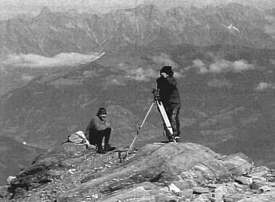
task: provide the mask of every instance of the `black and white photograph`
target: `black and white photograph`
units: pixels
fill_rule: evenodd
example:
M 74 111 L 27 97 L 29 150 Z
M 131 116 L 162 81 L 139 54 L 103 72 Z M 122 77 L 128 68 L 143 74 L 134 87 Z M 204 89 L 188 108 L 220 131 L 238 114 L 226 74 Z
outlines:
M 195 202 L 275 202 L 275 0 L 0 0 L 0 201 L 7 202 Z

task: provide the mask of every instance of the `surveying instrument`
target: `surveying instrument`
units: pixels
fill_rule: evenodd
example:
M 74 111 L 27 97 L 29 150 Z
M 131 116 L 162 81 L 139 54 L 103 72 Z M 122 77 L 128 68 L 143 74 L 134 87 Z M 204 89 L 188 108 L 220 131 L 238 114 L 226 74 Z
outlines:
M 138 126 L 136 135 L 135 136 L 127 152 L 126 156 L 131 152 L 133 148 L 140 131 L 144 124 L 154 105 L 156 105 L 159 112 L 160 112 L 165 128 L 165 130 L 167 138 L 172 138 L 170 139 L 174 142 L 176 142 L 176 140 L 173 134 L 173 130 L 171 124 L 164 107 L 159 97 L 159 89 L 153 89 L 153 91 L 154 99 L 145 116 L 141 124 Z

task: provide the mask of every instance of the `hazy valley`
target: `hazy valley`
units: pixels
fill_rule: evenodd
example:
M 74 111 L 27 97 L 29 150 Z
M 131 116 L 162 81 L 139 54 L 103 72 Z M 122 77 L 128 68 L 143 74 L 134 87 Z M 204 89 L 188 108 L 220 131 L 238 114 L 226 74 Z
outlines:
M 189 9 L 182 7 L 172 8 L 164 12 L 152 5 L 146 5 L 131 9 L 123 9 L 104 14 L 78 14 L 67 12 L 53 12 L 45 8 L 36 18 L 17 18 L 0 22 L 0 44 L 1 70 L 0 79 L 1 83 L 0 132 L 1 144 L 0 149 L 3 154 L 0 159 L 1 181 L 13 174 L 28 163 L 41 151 L 60 144 L 69 134 L 78 130 L 83 130 L 100 105 L 107 106 L 114 130 L 111 141 L 115 145 L 128 145 L 136 132 L 136 124 L 141 121 L 152 100 L 151 92 L 161 66 L 167 64 L 174 66 L 181 95 L 182 105 L 180 120 L 183 141 L 199 143 L 223 153 L 243 152 L 256 161 L 274 168 L 275 164 L 274 151 L 275 91 L 275 45 L 274 32 L 275 16 L 272 10 L 261 10 L 251 6 L 233 3 L 225 5 Z M 162 133 L 160 118 L 155 109 L 142 131 L 138 145 L 148 142 L 160 141 Z M 7 160 L 11 165 L 6 165 Z

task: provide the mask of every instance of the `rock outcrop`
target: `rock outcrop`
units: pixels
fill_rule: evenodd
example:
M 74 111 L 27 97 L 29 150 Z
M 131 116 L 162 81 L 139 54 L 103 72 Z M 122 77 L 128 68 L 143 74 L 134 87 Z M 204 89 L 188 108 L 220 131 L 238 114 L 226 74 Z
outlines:
M 274 171 L 262 166 L 257 168 L 244 154 L 225 155 L 221 155 L 204 146 L 192 143 L 170 143 L 166 144 L 158 143 L 145 145 L 138 152 L 134 152 L 128 156 L 126 160 L 120 162 L 117 152 L 111 152 L 102 155 L 96 153 L 92 150 L 86 150 L 84 146 L 76 146 L 71 144 L 67 144 L 44 155 L 37 158 L 34 162 L 32 166 L 26 169 L 16 176 L 9 187 L 6 186 L 1 188 L 0 197 L 17 201 L 56 201 L 60 202 L 101 201 L 111 202 L 116 201 L 159 201 L 230 202 L 234 201 L 249 202 L 274 201 L 275 197 Z

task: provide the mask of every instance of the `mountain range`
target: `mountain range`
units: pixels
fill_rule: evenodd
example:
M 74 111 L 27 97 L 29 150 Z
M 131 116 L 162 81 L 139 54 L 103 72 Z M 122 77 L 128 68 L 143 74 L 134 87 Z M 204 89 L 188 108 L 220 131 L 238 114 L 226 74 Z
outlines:
M 172 8 L 163 12 L 153 5 L 139 6 L 135 8 L 118 10 L 105 14 L 78 14 L 67 12 L 51 12 L 48 8 L 44 8 L 39 15 L 34 18 L 19 18 L 1 22 L 0 27 L 0 39 L 1 54 L 10 53 L 21 53 L 25 54 L 30 53 L 40 54 L 46 56 L 52 56 L 62 52 L 76 52 L 85 53 L 99 49 L 118 49 L 129 45 L 146 46 L 156 43 L 179 44 L 189 44 L 193 45 L 206 46 L 218 44 L 224 44 L 274 49 L 274 33 L 268 33 L 273 26 L 274 21 L 274 17 L 271 12 L 266 12 L 255 8 L 234 3 L 223 6 L 209 6 L 205 8 L 195 8 L 189 9 L 181 7 L 176 8 Z M 238 28 L 239 32 L 229 29 L 231 24 Z
M 255 7 L 234 3 L 222 5 L 198 8 L 180 7 L 173 8 L 163 11 L 156 6 L 152 5 L 141 5 L 135 8 L 116 10 L 109 13 L 101 14 L 85 13 L 79 14 L 73 11 L 63 12 L 53 12 L 48 8 L 44 8 L 38 16 L 34 17 L 22 17 L 0 22 L 0 45 L 1 71 L 0 78 L 1 82 L 0 95 L 5 93 L 12 89 L 25 84 L 40 72 L 50 71 L 40 67 L 46 67 L 48 62 L 43 60 L 55 59 L 72 60 L 76 57 L 72 53 L 84 54 L 88 55 L 92 52 L 113 51 L 118 51 L 129 46 L 140 47 L 145 47 L 153 49 L 158 46 L 162 47 L 183 44 L 198 46 L 211 46 L 221 44 L 235 46 L 235 50 L 241 47 L 250 47 L 256 49 L 274 49 L 275 45 L 274 40 L 275 32 L 274 28 L 275 18 L 272 9 L 266 10 L 262 10 Z M 32 71 L 36 72 L 35 75 L 29 75 Z M 64 65 L 55 64 L 55 67 Z M 34 67 L 29 71 L 29 67 Z M 39 70 L 35 69 L 38 65 Z M 158 5 L 162 5 L 160 1 Z M 28 67 L 24 69 L 21 67 Z
M 39 152 L 62 143 L 70 133 L 84 129 L 99 106 L 106 106 L 113 125 L 112 143 L 121 146 L 129 144 L 136 132 L 136 124 L 142 120 L 152 101 L 151 92 L 161 66 L 169 64 L 173 66 L 178 83 L 182 100 L 181 121 L 182 140 L 203 144 L 223 153 L 229 153 L 242 151 L 259 163 L 275 167 L 275 160 L 272 154 L 274 150 L 274 98 L 275 81 L 274 77 L 275 51 L 274 29 L 275 17 L 273 9 L 265 10 L 237 3 L 224 4 L 224 5 L 188 8 L 184 7 L 170 8 L 164 11 L 153 5 L 140 5 L 135 8 L 121 9 L 102 14 L 96 14 L 68 12 L 54 12 L 45 7 L 38 16 L 18 18 L 0 22 L 1 89 L 0 110 L 0 136 L 5 144 L 0 147 L 4 154 L 0 164 L 2 181 L 21 167 L 26 164 Z M 162 125 L 156 109 L 150 116 L 143 129 L 137 145 L 142 145 L 146 142 L 158 141 L 162 138 Z M 22 165 L 18 165 L 18 159 L 22 160 Z M 12 165 L 6 166 L 7 160 Z M 5 155 L 14 152 L 11 156 Z M 23 159 L 22 152 L 26 154 Z

